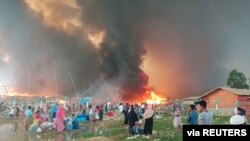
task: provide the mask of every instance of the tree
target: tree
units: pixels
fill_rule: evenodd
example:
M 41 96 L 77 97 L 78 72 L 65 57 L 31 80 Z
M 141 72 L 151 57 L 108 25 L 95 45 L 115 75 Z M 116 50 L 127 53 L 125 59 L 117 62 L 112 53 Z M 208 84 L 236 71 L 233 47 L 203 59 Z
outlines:
M 227 80 L 227 86 L 232 87 L 230 88 L 245 89 L 249 89 L 249 85 L 247 83 L 247 79 L 245 75 L 243 74 L 245 73 L 239 72 L 235 69 L 233 70 L 229 73 L 229 76 Z

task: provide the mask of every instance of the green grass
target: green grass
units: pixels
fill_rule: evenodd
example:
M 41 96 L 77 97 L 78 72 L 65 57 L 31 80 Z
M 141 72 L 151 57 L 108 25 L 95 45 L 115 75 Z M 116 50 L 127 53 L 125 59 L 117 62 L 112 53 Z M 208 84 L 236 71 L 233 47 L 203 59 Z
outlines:
M 144 138 L 140 136 L 134 139 L 129 139 L 131 141 L 158 141 L 156 140 L 165 141 L 182 141 L 182 129 L 175 129 L 173 126 L 173 117 L 171 116 L 167 116 L 161 119 L 154 119 L 154 128 L 155 134 L 149 139 Z M 122 121 L 102 121 L 104 122 L 100 124 L 106 125 L 104 126 L 99 128 L 99 130 L 95 133 L 86 133 L 82 134 L 83 139 L 84 138 L 89 138 L 98 136 L 102 136 L 110 138 L 116 141 L 127 141 L 128 139 L 127 140 L 128 134 L 127 136 L 127 131 L 123 125 L 122 126 Z M 214 117 L 214 124 L 228 124 L 229 122 L 229 117 Z M 187 117 L 183 117 L 183 122 L 185 122 Z
M 231 117 L 225 117 L 227 116 L 222 117 L 224 116 L 220 117 L 217 116 L 213 117 L 213 123 L 216 124 L 229 124 L 230 118 Z

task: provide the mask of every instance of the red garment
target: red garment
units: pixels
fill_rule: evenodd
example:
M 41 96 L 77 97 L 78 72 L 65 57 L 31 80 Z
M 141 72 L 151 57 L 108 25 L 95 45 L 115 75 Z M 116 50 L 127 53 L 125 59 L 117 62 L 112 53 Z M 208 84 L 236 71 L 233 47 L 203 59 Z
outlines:
M 58 111 L 57 109 L 56 117 L 59 117 L 64 119 L 65 116 L 64 109 L 62 106 L 59 106 Z
M 113 116 L 114 118 L 114 115 L 112 111 L 109 111 L 108 113 L 108 117 L 112 118 Z
M 35 121 L 36 120 L 40 119 L 39 113 L 38 115 L 37 112 L 34 116 Z
M 95 110 L 96 115 L 97 114 L 99 114 L 99 109 L 97 107 Z
M 43 120 L 43 119 L 40 115 L 36 113 L 34 116 L 34 119 L 39 122 L 42 122 Z

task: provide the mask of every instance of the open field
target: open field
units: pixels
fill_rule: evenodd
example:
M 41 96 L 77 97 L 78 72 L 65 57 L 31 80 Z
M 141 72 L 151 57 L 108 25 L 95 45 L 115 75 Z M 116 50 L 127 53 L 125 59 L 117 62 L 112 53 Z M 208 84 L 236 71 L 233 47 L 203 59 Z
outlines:
M 16 141 L 18 138 L 18 141 L 48 141 L 52 140 L 61 141 L 65 141 L 65 140 L 69 141 L 73 140 L 78 141 L 101 141 L 99 140 L 106 141 L 104 140 L 111 141 L 124 141 L 128 140 L 135 141 L 149 141 L 147 140 L 154 141 L 182 141 L 182 129 L 175 129 L 172 124 L 173 118 L 172 116 L 166 116 L 161 119 L 154 119 L 154 132 L 151 138 L 147 139 L 142 136 L 132 139 L 128 139 L 127 130 L 122 123 L 124 122 L 120 120 L 116 121 L 112 120 L 113 121 L 103 121 L 99 123 L 90 123 L 88 122 L 81 124 L 81 130 L 70 132 L 72 133 L 66 132 L 66 131 L 60 134 L 56 134 L 56 133 L 51 131 L 41 134 L 37 139 L 37 135 L 31 134 L 25 134 L 23 128 L 22 123 L 19 123 L 17 135 L 13 135 L 13 134 L 7 125 L 8 120 L 4 121 L 3 119 L 0 125 L 0 130 L 5 132 L 1 132 L 8 140 L 9 141 Z M 229 117 L 214 117 L 214 124 L 229 124 Z M 182 117 L 184 122 L 187 117 Z M 8 138 L 7 135 L 11 135 Z
M 150 140 L 155 141 L 161 140 L 159 141 L 182 141 L 182 129 L 176 129 L 174 128 L 172 123 L 173 119 L 172 116 L 168 116 L 161 119 L 155 119 L 154 122 L 154 132 L 153 136 L 149 139 L 143 138 L 143 136 L 140 136 L 136 138 L 132 139 L 127 139 L 127 137 L 128 137 L 126 128 L 122 125 L 122 121 L 105 121 L 100 125 L 100 129 L 98 129 L 97 133 L 83 133 L 82 136 L 84 138 L 90 138 L 99 136 L 106 137 L 115 141 L 123 141 L 127 140 L 136 141 L 146 141 Z M 229 122 L 229 117 L 214 117 L 214 124 L 228 124 Z M 186 117 L 183 117 L 184 122 Z

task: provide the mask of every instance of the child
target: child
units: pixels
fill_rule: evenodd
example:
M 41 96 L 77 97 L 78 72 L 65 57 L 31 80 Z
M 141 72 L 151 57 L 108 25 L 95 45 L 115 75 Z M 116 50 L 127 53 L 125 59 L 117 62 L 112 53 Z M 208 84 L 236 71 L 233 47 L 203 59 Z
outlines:
M 15 111 L 15 107 L 14 107 L 10 109 L 9 116 L 10 118 L 14 118 Z
M 73 120 L 74 116 L 73 118 L 74 115 L 73 113 L 72 118 L 67 118 L 64 122 L 66 123 L 64 123 L 67 131 L 71 131 L 73 128 L 73 123 L 72 125 Z
M 181 114 L 180 108 L 176 108 L 175 110 L 174 117 L 174 127 L 177 128 L 181 128 L 182 125 Z
M 191 104 L 189 107 L 189 110 L 187 122 L 189 125 L 197 125 L 198 118 L 198 114 L 195 108 L 195 105 Z
M 144 125 L 143 121 L 143 117 L 141 115 L 139 118 L 139 121 L 135 122 L 135 126 L 133 127 L 134 131 L 134 133 L 137 135 L 141 135 L 139 134 L 143 133 L 143 125 Z
M 114 119 L 114 114 L 112 110 L 110 110 L 107 115 L 110 120 Z

